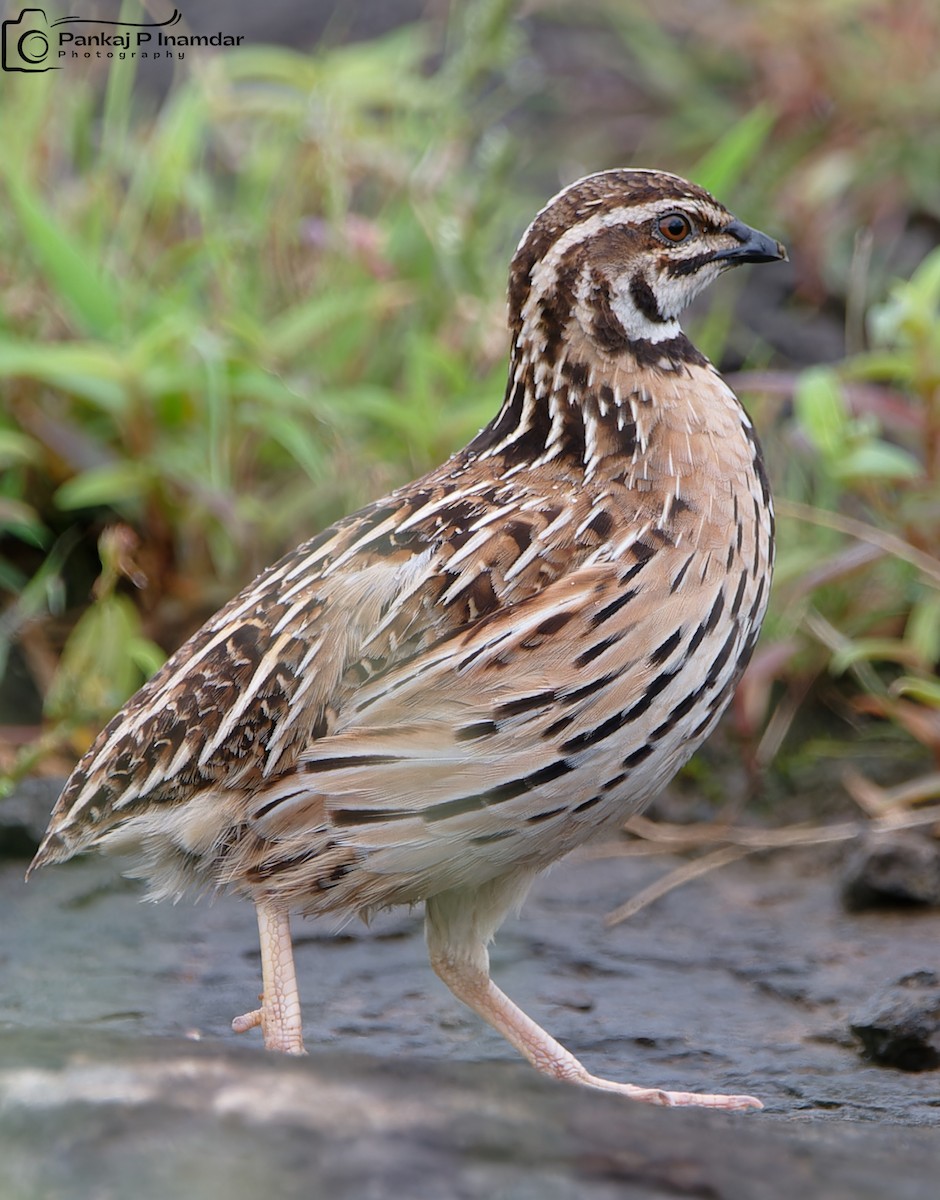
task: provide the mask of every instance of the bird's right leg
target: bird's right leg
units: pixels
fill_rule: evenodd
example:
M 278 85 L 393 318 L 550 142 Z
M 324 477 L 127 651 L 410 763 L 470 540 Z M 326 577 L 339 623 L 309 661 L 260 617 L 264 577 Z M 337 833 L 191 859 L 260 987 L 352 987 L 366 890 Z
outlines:
M 305 1053 L 303 1042 L 301 1008 L 294 964 L 288 912 L 273 901 L 261 900 L 256 902 L 262 961 L 262 1007 L 232 1020 L 233 1032 L 240 1033 L 261 1026 L 265 1049 L 300 1055 Z
M 494 881 L 477 890 L 466 889 L 444 892 L 426 901 L 426 934 L 431 966 L 453 994 L 504 1036 L 538 1071 L 554 1078 L 617 1094 L 631 1099 L 661 1106 L 700 1106 L 732 1111 L 763 1107 L 760 1101 L 751 1096 L 677 1092 L 616 1082 L 592 1075 L 575 1057 L 506 996 L 490 979 L 487 942 L 509 908 L 519 899 L 519 881 L 505 880 L 506 897 L 501 904 L 500 881 Z

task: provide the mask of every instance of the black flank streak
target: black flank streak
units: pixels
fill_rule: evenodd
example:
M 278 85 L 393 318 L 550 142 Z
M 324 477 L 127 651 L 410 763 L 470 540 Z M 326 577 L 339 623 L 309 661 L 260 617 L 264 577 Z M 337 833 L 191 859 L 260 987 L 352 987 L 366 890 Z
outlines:
M 628 589 L 620 594 L 617 598 L 593 615 L 590 620 L 591 629 L 595 629 L 614 616 L 638 595 L 637 589 Z
M 256 820 L 262 819 L 272 811 L 283 803 L 287 802 L 293 797 L 297 795 L 303 794 L 300 788 L 296 792 L 292 792 L 279 797 L 264 804 L 255 812 L 254 816 Z
M 423 810 L 420 815 L 426 823 L 458 816 L 472 811 L 476 811 L 484 807 L 486 803 L 482 796 L 477 795 L 440 803 Z
M 624 713 L 617 713 L 595 728 L 575 736 L 563 743 L 562 748 L 566 753 L 583 749 L 593 745 L 605 739 L 612 734 L 618 731 L 627 718 Z
M 557 816 L 568 811 L 567 806 L 562 806 L 555 809 L 533 815 L 526 818 L 527 824 L 536 824 Z
M 650 735 L 650 741 L 658 741 L 695 708 L 706 689 L 707 683 L 703 685 L 685 697 L 675 705 L 666 721 L 656 728 Z
M 411 812 L 403 812 L 399 810 L 381 809 L 337 809 L 331 813 L 333 824 L 344 826 L 356 826 L 383 822 L 393 820 L 414 819 L 418 814 Z
M 711 665 L 704 681 L 703 688 L 707 689 L 715 684 L 730 655 L 738 634 L 738 628 L 736 623 L 720 651 Z
M 587 800 L 582 802 L 571 810 L 572 814 L 576 814 L 585 811 L 598 803 L 602 798 L 599 794 Z M 605 788 L 609 785 L 604 784 Z
M 469 666 L 490 647 L 485 643 L 459 661 L 457 668 L 459 670 L 464 670 Z
M 465 726 L 456 731 L 455 736 L 456 740 L 462 742 L 476 740 L 483 737 L 488 737 L 493 735 L 498 732 L 498 726 L 492 721 L 482 721 Z
M 713 632 L 716 627 L 722 613 L 724 606 L 724 592 L 720 590 L 714 604 L 704 625 L 704 629 L 706 633 Z
M 540 623 L 533 632 L 520 641 L 519 645 L 521 649 L 534 649 L 541 645 L 544 639 L 555 634 L 561 629 L 573 618 L 574 614 L 570 612 L 561 612 L 547 618 Z
M 741 423 L 745 434 L 753 449 L 753 466 L 759 482 L 765 508 L 769 508 L 771 504 L 771 496 L 769 482 L 764 463 L 761 445 L 753 428 L 750 424 Z
M 566 706 L 574 704 L 598 692 L 617 679 L 619 672 L 611 672 L 605 675 L 597 677 L 586 684 L 563 694 L 562 700 Z
M 654 747 L 648 744 L 642 746 L 627 756 L 623 761 L 623 767 L 632 768 L 637 766 L 644 761 L 653 753 Z
M 741 571 L 739 582 L 730 610 L 730 615 L 737 617 L 743 600 L 744 593 L 749 576 L 748 571 Z
M 576 667 L 581 668 L 587 665 L 619 641 L 621 635 L 617 634 L 601 641 L 579 655 L 574 661 Z
M 657 648 L 649 657 L 650 665 L 655 666 L 661 665 L 670 655 L 680 642 L 682 634 L 682 628 L 678 629 Z
M 760 608 L 765 588 L 765 579 L 761 578 L 759 582 L 758 589 L 754 601 L 748 614 L 748 621 L 753 624 L 756 619 L 757 614 Z
M 557 719 L 543 731 L 542 736 L 544 740 L 551 740 L 574 723 L 575 717 L 575 713 L 570 713 Z
M 673 594 L 678 590 L 695 556 L 691 554 L 677 573 L 670 586 L 670 593 Z
M 709 725 L 714 715 L 714 713 L 709 710 L 708 714 L 693 730 L 689 736 L 689 740 L 693 741 L 701 737 Z
M 629 709 L 615 714 L 593 729 L 577 735 L 563 743 L 562 748 L 566 753 L 580 750 L 596 744 L 616 732 L 625 724 L 636 719 L 648 710 L 653 701 L 669 684 L 677 672 L 662 672 L 649 684 L 643 696 Z
M 477 835 L 469 839 L 471 845 L 485 845 L 504 840 L 509 837 L 514 836 L 514 831 L 508 830 L 505 830 L 487 834 Z
M 421 529 L 414 527 L 408 530 L 391 532 L 388 540 L 391 549 L 412 549 L 416 552 L 428 544 L 426 535 Z
M 702 641 L 707 631 L 707 624 L 703 621 L 697 628 L 689 642 L 685 656 L 687 660 L 695 653 Z
M 619 585 L 625 585 L 631 581 L 642 569 L 645 566 L 648 559 L 641 559 L 625 572 L 618 580 Z
M 233 629 L 226 639 L 226 647 L 231 658 L 243 656 L 250 662 L 254 662 L 258 656 L 259 631 L 256 625 L 252 623 L 246 623 Z
M 511 781 L 474 796 L 465 797 L 431 806 L 420 814 L 425 821 L 435 821 L 501 803 L 538 788 L 564 775 L 573 769 L 565 759 L 560 759 L 546 767 L 527 776 Z
M 677 667 L 671 671 L 663 672 L 652 680 L 646 689 L 643 696 L 629 711 L 628 718 L 632 720 L 646 712 L 655 698 L 666 688 L 681 668 Z
M 370 755 L 324 757 L 308 761 L 304 765 L 304 773 L 311 774 L 340 769 L 353 768 L 357 769 L 363 767 L 392 764 L 402 760 L 398 757 L 393 755 L 374 754 Z
M 527 786 L 524 790 L 531 790 L 553 781 L 569 773 L 574 769 L 566 759 L 560 759 L 525 777 L 523 781 Z
M 536 628 L 535 633 L 539 635 L 548 636 L 555 634 L 574 618 L 574 613 L 570 612 L 560 612 L 549 617 L 542 621 Z
M 542 707 L 555 701 L 557 694 L 556 689 L 550 689 L 501 704 L 494 709 L 494 717 L 498 720 L 510 718 Z
M 325 736 L 329 728 L 329 717 L 326 711 L 321 710 L 318 714 L 312 726 L 308 736 L 310 741 L 316 740 Z

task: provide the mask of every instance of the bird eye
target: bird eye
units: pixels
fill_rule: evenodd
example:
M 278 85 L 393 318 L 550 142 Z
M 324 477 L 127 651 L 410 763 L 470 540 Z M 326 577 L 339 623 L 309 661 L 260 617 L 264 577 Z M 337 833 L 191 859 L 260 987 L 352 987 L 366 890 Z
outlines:
M 656 228 L 657 233 L 668 242 L 675 244 L 681 243 L 693 234 L 693 227 L 691 222 L 684 214 L 676 212 L 668 214 L 657 221 Z

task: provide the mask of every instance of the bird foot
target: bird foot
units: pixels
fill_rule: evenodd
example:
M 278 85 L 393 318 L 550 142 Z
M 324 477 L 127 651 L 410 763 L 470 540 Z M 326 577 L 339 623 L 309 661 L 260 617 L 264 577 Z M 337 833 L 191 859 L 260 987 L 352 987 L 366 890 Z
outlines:
M 254 1028 L 261 1026 L 263 1021 L 263 1009 L 257 1009 L 232 1019 L 231 1025 L 232 1029 L 236 1034 L 246 1033 Z
M 621 1095 L 635 1101 L 666 1107 L 702 1107 L 729 1112 L 741 1112 L 764 1107 L 760 1100 L 752 1096 L 681 1092 L 676 1092 L 613 1082 L 584 1072 L 584 1074 L 564 1075 L 567 1080 L 588 1087 Z
M 234 1018 L 231 1024 L 232 1029 L 237 1035 L 260 1027 L 264 1035 L 264 1049 L 294 1055 L 305 1055 L 306 1051 L 303 1043 L 301 1030 L 290 1023 L 277 1019 L 277 1015 L 267 1013 L 263 1007 Z

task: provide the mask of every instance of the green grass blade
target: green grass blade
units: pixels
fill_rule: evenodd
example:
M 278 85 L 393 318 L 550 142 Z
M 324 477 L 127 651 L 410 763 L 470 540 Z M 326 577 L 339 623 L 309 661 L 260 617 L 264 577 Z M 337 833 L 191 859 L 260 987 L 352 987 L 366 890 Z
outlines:
M 83 332 L 101 336 L 111 335 L 119 327 L 121 314 L 120 292 L 117 282 L 106 274 L 80 246 L 78 239 L 70 234 L 51 214 L 37 191 L 19 173 L 0 167 L 0 174 L 6 186 L 7 195 L 13 208 L 24 240 L 40 270 L 66 306 Z
M 693 177 L 699 184 L 718 196 L 731 194 L 762 151 L 773 128 L 776 119 L 774 111 L 766 104 L 759 104 L 733 125 L 697 163 L 692 173 Z

